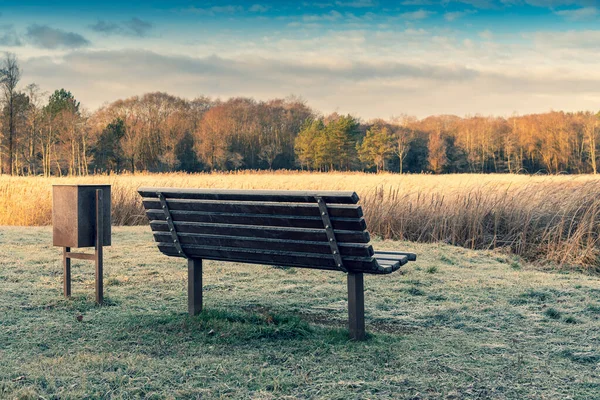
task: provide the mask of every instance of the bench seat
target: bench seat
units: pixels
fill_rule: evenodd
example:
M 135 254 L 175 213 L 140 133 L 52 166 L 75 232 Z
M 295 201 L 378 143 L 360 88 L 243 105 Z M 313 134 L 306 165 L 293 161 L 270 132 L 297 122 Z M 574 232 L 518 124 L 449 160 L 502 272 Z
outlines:
M 337 191 L 301 191 L 139 188 L 139 192 L 158 248 L 164 255 L 187 258 L 195 269 L 202 259 L 279 266 L 307 268 L 345 272 L 349 274 L 349 300 L 351 276 L 358 294 L 362 288 L 362 274 L 390 274 L 416 258 L 415 253 L 375 251 L 370 243 L 370 237 L 357 194 L 353 192 Z M 199 305 L 192 305 L 189 313 L 197 313 L 201 308 L 201 296 Z M 199 279 L 190 275 L 190 282 Z M 362 338 L 359 331 L 356 338 Z M 362 301 L 359 295 L 357 301 Z
M 261 250 L 186 244 L 182 246 L 188 258 L 200 258 L 209 260 L 237 262 L 255 264 L 311 268 L 324 270 L 339 271 L 334 262 L 333 258 L 328 254 L 304 253 L 300 252 Z M 373 274 L 389 274 L 396 271 L 402 266 L 409 262 L 408 255 L 398 253 L 395 257 L 389 256 L 380 256 L 376 255 L 370 258 L 346 256 L 342 258 L 346 266 L 352 271 Z M 179 254 L 174 244 L 166 242 L 159 242 L 158 247 L 163 254 L 176 257 L 186 257 Z M 182 243 L 186 242 L 189 237 L 181 235 Z M 155 235 L 156 240 L 164 240 L 161 235 Z M 227 244 L 234 244 L 236 239 Z M 326 261 L 331 265 L 323 265 Z M 316 246 L 319 242 L 314 242 Z

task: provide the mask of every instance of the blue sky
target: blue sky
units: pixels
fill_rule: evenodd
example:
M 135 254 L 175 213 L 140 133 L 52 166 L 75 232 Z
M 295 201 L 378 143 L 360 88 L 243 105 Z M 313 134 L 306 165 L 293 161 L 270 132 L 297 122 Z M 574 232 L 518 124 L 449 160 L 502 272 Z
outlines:
M 353 0 L 277 2 L 260 0 L 217 2 L 180 0 L 170 1 L 145 0 L 92 2 L 70 1 L 0 1 L 0 50 L 17 54 L 23 69 L 23 85 L 34 82 L 47 92 L 64 86 L 91 110 L 116 99 L 158 90 L 190 98 L 204 94 L 212 97 L 251 96 L 260 99 L 297 95 L 322 112 L 353 113 L 366 119 L 410 114 L 422 117 L 433 114 L 483 115 L 508 115 L 557 110 L 600 110 L 600 0 L 473 0 L 451 1 L 407 0 L 393 1 Z

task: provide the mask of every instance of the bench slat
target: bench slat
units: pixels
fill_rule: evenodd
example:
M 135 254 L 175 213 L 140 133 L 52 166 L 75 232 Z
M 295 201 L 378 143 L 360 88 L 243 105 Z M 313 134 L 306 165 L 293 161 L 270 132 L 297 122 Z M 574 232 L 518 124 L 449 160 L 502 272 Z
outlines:
M 167 199 L 167 203 L 169 210 L 212 212 L 229 213 L 282 215 L 305 216 L 320 216 L 320 212 L 317 204 L 274 203 L 252 202 L 216 201 L 202 200 L 189 200 Z M 332 205 L 327 207 L 330 217 L 359 218 L 363 216 L 361 207 L 357 205 Z M 142 203 L 146 209 L 161 210 L 161 204 L 158 199 L 144 198 Z
M 386 260 L 376 260 L 377 263 L 380 269 L 380 273 L 391 273 L 399 269 L 403 265 L 400 261 Z
M 239 225 L 261 225 L 285 227 L 312 228 L 319 229 L 323 228 L 323 222 L 321 216 L 297 216 L 252 214 L 222 213 L 173 210 L 171 210 L 170 213 L 174 221 L 181 221 L 232 224 Z M 332 225 L 334 229 L 343 230 L 362 231 L 366 229 L 366 221 L 362 218 L 331 218 Z M 148 220 L 165 220 L 165 215 L 163 210 L 156 210 L 152 209 L 147 211 Z
M 175 228 L 178 233 L 192 233 L 222 236 L 236 236 L 265 238 L 323 242 L 327 242 L 327 235 L 324 229 L 295 228 L 264 226 L 253 226 L 226 224 L 217 224 L 174 221 Z M 338 230 L 334 231 L 336 239 L 339 243 L 367 243 L 371 240 L 368 231 L 350 231 Z M 151 221 L 150 225 L 153 231 L 169 232 L 169 228 L 167 223 L 163 221 Z
M 379 259 L 396 259 L 396 257 L 400 257 L 405 256 L 407 257 L 408 261 L 416 261 L 417 257 L 416 254 L 407 252 L 398 252 L 380 251 L 376 251 L 375 253 L 375 257 Z
M 196 189 L 162 188 L 144 187 L 138 189 L 138 193 L 147 198 L 153 197 L 157 197 L 156 193 L 161 192 L 167 198 L 206 200 L 235 201 L 252 201 L 275 202 L 308 203 L 316 203 L 315 196 L 321 196 L 329 204 L 358 204 L 359 198 L 355 192 L 349 191 L 299 191 L 277 190 L 241 190 L 219 189 Z
M 256 250 L 221 247 L 188 245 L 184 245 L 183 248 L 187 256 L 191 258 L 195 258 L 267 265 L 273 265 L 331 270 L 334 271 L 340 271 L 336 266 L 332 255 L 309 254 L 303 253 L 270 251 L 268 250 Z M 381 268 L 373 258 L 355 257 L 343 257 L 344 266 L 352 271 L 376 274 L 387 273 L 384 268 Z M 171 256 L 181 257 L 172 243 L 158 243 L 158 249 L 166 255 Z
M 409 260 L 407 256 L 399 256 L 392 258 L 380 258 L 382 257 L 376 255 L 375 257 L 377 261 L 380 265 L 387 265 L 392 264 L 399 263 L 400 266 L 405 265 Z
M 221 236 L 181 233 L 178 236 L 181 245 L 188 245 L 186 244 L 196 245 L 257 249 L 298 252 L 305 253 L 331 254 L 331 250 L 329 244 L 325 242 L 305 241 L 296 241 L 273 239 L 251 237 L 229 236 Z M 344 256 L 366 257 L 371 258 L 374 253 L 372 246 L 367 244 L 357 244 L 339 243 L 340 253 Z M 172 243 L 172 235 L 168 232 L 155 232 L 154 235 L 156 242 L 167 243 Z

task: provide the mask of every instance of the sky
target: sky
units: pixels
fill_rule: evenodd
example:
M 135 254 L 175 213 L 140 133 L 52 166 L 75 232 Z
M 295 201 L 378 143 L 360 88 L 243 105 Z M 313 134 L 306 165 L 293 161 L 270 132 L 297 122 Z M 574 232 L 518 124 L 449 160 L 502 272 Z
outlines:
M 364 119 L 389 118 L 405 114 L 421 117 L 440 114 L 505 116 L 559 110 L 600 110 L 600 0 L 403 0 L 229 1 L 225 2 L 177 0 L 77 1 L 0 0 L 0 52 L 15 53 L 23 71 L 21 84 L 37 83 L 46 93 L 65 87 L 91 111 L 115 100 L 154 91 L 162 91 L 190 99 L 201 95 L 224 99 L 240 95 L 263 100 L 293 95 L 303 98 L 308 105 L 324 113 L 349 113 Z

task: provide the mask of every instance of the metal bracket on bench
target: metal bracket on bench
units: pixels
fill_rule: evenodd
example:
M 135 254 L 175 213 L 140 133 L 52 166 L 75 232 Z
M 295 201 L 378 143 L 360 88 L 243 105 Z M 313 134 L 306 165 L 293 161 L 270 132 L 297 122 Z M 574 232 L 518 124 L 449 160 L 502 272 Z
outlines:
M 317 203 L 319 207 L 321 216 L 327 236 L 328 240 L 334 260 L 336 265 L 340 270 L 344 272 L 348 272 L 346 268 L 344 267 L 342 259 L 334 233 L 331 221 L 329 215 L 326 203 L 322 197 L 316 196 Z
M 162 208 L 164 212 L 167 223 L 176 249 L 178 253 L 186 258 L 189 258 L 183 250 L 178 238 L 177 232 L 174 225 L 167 203 L 165 198 L 163 194 L 157 191 L 157 195 L 160 201 Z

